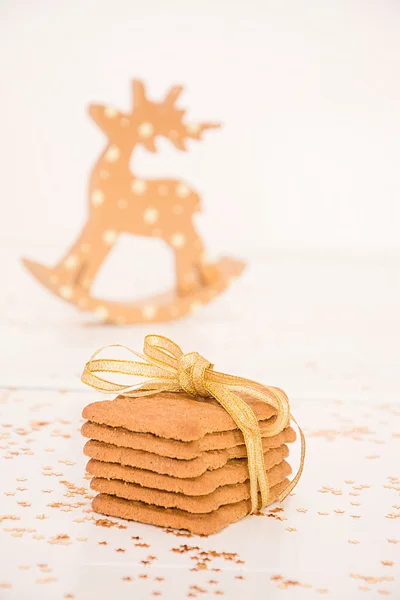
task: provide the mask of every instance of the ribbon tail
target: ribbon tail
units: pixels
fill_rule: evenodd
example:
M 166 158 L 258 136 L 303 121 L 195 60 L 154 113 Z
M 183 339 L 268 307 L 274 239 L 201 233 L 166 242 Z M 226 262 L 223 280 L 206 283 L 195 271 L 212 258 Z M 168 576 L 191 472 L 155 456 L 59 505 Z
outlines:
M 228 413 L 243 434 L 247 453 L 250 484 L 251 512 L 258 511 L 258 489 L 260 489 L 262 501 L 261 506 L 263 507 L 268 504 L 269 496 L 269 486 L 265 468 L 264 457 L 261 437 L 258 420 L 252 408 L 241 398 L 232 392 L 229 387 L 221 384 L 207 381 L 206 388 Z
M 303 472 L 305 459 L 306 447 L 306 442 L 304 434 L 302 430 L 293 415 L 290 415 L 291 420 L 295 423 L 298 429 L 300 437 L 301 444 L 301 448 L 300 463 L 297 473 L 293 479 L 279 495 L 277 500 L 281 502 L 287 497 L 296 486 L 300 479 Z
M 258 482 L 256 464 L 256 455 L 254 443 L 252 438 L 244 430 L 243 434 L 245 442 L 247 454 L 249 475 L 251 508 L 250 513 L 255 513 L 258 509 Z
M 265 386 L 261 386 L 255 382 L 241 378 L 236 378 L 229 375 L 231 383 L 229 385 L 230 390 L 245 393 L 256 399 L 273 407 L 276 411 L 276 416 L 272 425 L 270 425 L 267 435 L 269 437 L 279 434 L 288 424 L 290 416 L 289 404 L 286 394 L 278 388 L 269 387 Z M 218 372 L 217 376 L 222 376 Z
M 261 496 L 261 508 L 264 508 L 270 504 L 270 487 L 266 470 L 265 465 L 264 456 L 261 438 L 257 440 L 256 451 L 256 459 L 258 467 L 257 472 L 257 478 L 260 492 Z

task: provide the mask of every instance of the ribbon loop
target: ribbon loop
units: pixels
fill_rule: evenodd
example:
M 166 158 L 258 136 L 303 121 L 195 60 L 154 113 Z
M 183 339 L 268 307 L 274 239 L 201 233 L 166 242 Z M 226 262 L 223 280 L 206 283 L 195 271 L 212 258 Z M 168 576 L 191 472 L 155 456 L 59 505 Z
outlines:
M 297 484 L 301 476 L 304 464 L 305 452 L 305 440 L 303 432 L 290 413 L 287 396 L 280 389 L 262 385 L 250 380 L 214 371 L 214 366 L 197 352 L 183 353 L 180 347 L 168 338 L 157 335 L 149 335 L 145 337 L 143 355 L 123 346 L 129 352 L 142 359 L 142 362 L 134 361 L 95 358 L 108 347 L 99 349 L 86 364 L 81 381 L 105 393 L 117 393 L 134 398 L 169 391 L 178 393 L 184 391 L 193 396 L 212 397 L 226 410 L 242 433 L 247 453 L 250 484 L 251 512 L 255 512 L 259 508 L 258 491 L 261 495 L 261 509 L 270 503 L 269 485 L 264 463 L 263 449 L 258 419 L 250 405 L 235 392 L 248 394 L 257 400 L 271 405 L 276 410 L 276 416 L 266 433 L 267 437 L 277 435 L 287 426 L 291 418 L 297 425 L 300 433 L 301 449 L 300 465 L 296 475 L 278 497 L 281 501 L 290 493 Z M 105 372 L 148 377 L 144 382 L 127 387 L 119 383 L 110 381 L 96 374 Z

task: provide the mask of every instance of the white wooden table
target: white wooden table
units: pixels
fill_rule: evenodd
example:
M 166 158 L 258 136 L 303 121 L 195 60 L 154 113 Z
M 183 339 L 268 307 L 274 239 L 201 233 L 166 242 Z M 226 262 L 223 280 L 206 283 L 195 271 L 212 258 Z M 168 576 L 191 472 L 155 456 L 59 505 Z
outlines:
M 152 327 L 100 327 L 50 296 L 18 268 L 10 267 L 16 256 L 11 249 L 2 269 L 9 284 L 1 299 L 0 446 L 0 600 L 51 599 L 99 600 L 161 597 L 170 600 L 193 598 L 310 598 L 325 595 L 333 599 L 400 597 L 400 413 L 398 364 L 400 331 L 399 312 L 400 298 L 399 263 L 394 260 L 278 256 L 254 257 L 246 275 L 224 296 L 189 320 Z M 283 505 L 266 511 L 264 516 L 251 516 L 208 539 L 115 519 L 103 519 L 89 510 L 91 493 L 85 474 L 84 442 L 79 433 L 83 405 L 101 397 L 80 385 L 79 375 L 85 361 L 98 346 L 118 341 L 140 350 L 144 334 L 153 331 L 173 337 L 185 350 L 197 349 L 221 369 L 282 386 L 290 395 L 294 413 L 306 432 L 308 443 L 306 467 L 301 483 Z

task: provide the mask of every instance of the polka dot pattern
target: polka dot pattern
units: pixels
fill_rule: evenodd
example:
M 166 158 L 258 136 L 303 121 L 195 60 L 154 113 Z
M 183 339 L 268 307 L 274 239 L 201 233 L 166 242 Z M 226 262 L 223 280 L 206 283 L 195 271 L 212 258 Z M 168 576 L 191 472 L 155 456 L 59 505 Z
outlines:
M 145 305 L 142 310 L 142 312 L 144 319 L 149 320 L 153 319 L 155 317 L 157 310 L 155 306 L 151 305 Z
M 140 137 L 145 139 L 149 138 L 153 135 L 154 129 L 153 125 L 149 122 L 144 122 L 139 125 L 138 132 Z
M 72 298 L 73 296 L 73 290 L 71 286 L 70 286 L 65 285 L 60 288 L 60 294 L 63 298 L 68 300 Z
M 115 118 L 117 116 L 118 112 L 114 107 L 108 106 L 106 108 L 105 106 L 104 113 L 105 117 L 111 119 Z
M 177 185 L 176 190 L 177 197 L 184 198 L 190 195 L 190 190 L 187 185 L 181 183 Z
M 109 313 L 106 307 L 102 306 L 98 306 L 95 310 L 95 313 L 98 318 L 102 320 L 106 320 L 108 318 L 109 314 Z
M 145 223 L 150 224 L 154 224 L 158 219 L 159 213 L 158 215 L 158 210 L 154 208 L 149 208 L 145 210 L 143 217 Z
M 99 189 L 95 189 L 92 193 L 91 197 L 91 201 L 93 206 L 97 207 L 103 204 L 104 202 L 105 197 L 103 191 Z
M 140 179 L 134 179 L 132 183 L 131 188 L 132 192 L 137 195 L 141 195 L 145 193 L 147 189 L 147 183 L 144 181 Z
M 103 240 L 106 244 L 111 245 L 113 245 L 115 242 L 117 238 L 117 232 L 114 230 L 106 230 L 103 235 Z
M 186 239 L 183 233 L 175 233 L 171 238 L 171 243 L 174 248 L 179 249 L 181 248 L 185 245 Z
M 79 262 L 79 260 L 77 256 L 75 255 L 71 255 L 67 257 L 64 262 L 65 267 L 69 270 L 73 270 L 74 269 L 78 266 Z
M 119 148 L 115 145 L 111 144 L 106 152 L 105 157 L 108 162 L 113 163 L 117 161 L 120 157 L 121 153 Z

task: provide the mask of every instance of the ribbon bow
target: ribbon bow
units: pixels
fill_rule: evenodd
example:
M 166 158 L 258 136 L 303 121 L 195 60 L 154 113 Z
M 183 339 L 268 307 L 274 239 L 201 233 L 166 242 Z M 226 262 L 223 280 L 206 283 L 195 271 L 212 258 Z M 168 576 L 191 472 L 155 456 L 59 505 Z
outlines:
M 183 391 L 194 396 L 211 397 L 218 401 L 232 418 L 243 435 L 247 453 L 250 484 L 251 512 L 258 511 L 258 490 L 261 495 L 261 509 L 269 504 L 270 491 L 264 463 L 264 456 L 258 419 L 249 404 L 234 392 L 245 393 L 260 401 L 268 404 L 276 410 L 276 417 L 265 432 L 267 437 L 275 436 L 285 428 L 291 419 L 297 424 L 290 412 L 287 396 L 279 388 L 264 386 L 251 380 L 214 371 L 214 366 L 197 352 L 183 353 L 180 347 L 168 338 L 157 335 L 145 336 L 143 354 L 117 344 L 98 349 L 86 364 L 82 376 L 82 381 L 97 390 L 108 393 L 119 393 L 125 396 L 134 397 L 145 396 L 167 391 L 179 393 Z M 96 358 L 105 348 L 121 347 L 140 358 L 144 362 Z M 145 377 L 149 379 L 129 387 L 100 377 L 95 374 L 104 372 Z M 305 454 L 305 440 L 303 432 L 298 425 L 301 441 L 300 467 L 295 477 L 280 494 L 278 500 L 283 501 L 297 484 L 302 473 Z

